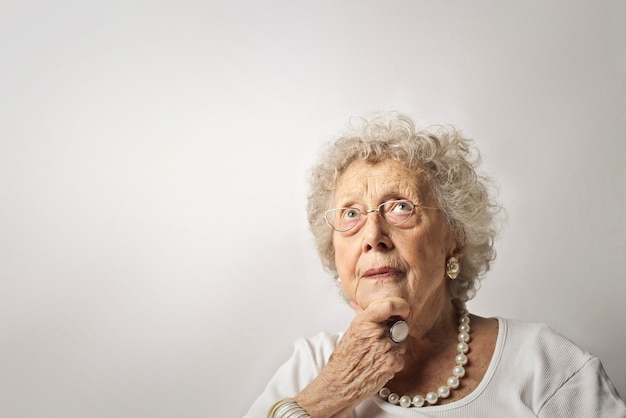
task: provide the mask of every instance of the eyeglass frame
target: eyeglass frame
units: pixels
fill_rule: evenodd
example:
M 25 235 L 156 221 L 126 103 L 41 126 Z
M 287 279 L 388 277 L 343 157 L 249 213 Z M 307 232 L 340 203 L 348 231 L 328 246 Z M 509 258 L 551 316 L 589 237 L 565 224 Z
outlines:
M 367 215 L 376 212 L 380 217 L 383 220 L 388 224 L 392 226 L 399 226 L 405 224 L 414 214 L 417 208 L 440 210 L 439 208 L 429 207 L 420 205 L 407 199 L 393 199 L 383 202 L 374 209 L 365 209 L 363 212 L 361 209 L 352 206 L 335 208 L 327 210 L 324 214 L 324 219 L 329 227 L 334 231 L 342 233 L 353 230 L 358 224 L 363 214 Z M 389 222 L 381 213 L 381 207 L 390 203 L 397 203 L 400 202 L 409 202 L 412 206 L 411 212 L 405 220 L 396 224 Z M 327 217 L 329 213 L 338 211 L 342 209 L 352 209 L 357 211 L 359 215 L 354 224 L 354 225 L 349 228 L 344 230 L 340 230 L 334 227 Z

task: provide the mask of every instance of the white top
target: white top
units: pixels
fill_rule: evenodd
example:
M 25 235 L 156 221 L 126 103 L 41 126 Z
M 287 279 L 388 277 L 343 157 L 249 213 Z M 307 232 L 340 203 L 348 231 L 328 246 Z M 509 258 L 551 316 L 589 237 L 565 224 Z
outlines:
M 544 324 L 532 324 L 498 318 L 499 332 L 493 357 L 482 381 L 472 393 L 457 401 L 442 405 L 406 408 L 390 404 L 376 396 L 372 396 L 359 404 L 349 417 L 439 417 L 443 418 L 472 417 L 579 417 L 583 418 L 602 417 L 626 417 L 626 406 L 606 374 L 599 359 L 582 349 Z M 318 375 L 343 334 L 320 333 L 310 339 L 298 339 L 295 343 L 295 351 L 289 360 L 278 370 L 244 418 L 265 418 L 270 407 L 281 398 L 294 397 Z

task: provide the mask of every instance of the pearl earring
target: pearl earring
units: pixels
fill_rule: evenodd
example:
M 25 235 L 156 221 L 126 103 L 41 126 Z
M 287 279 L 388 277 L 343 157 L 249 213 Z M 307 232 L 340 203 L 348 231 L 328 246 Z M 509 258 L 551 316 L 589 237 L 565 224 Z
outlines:
M 337 286 L 341 287 L 342 283 L 342 281 L 340 277 L 338 277 L 337 276 L 336 281 Z
M 446 273 L 449 278 L 453 280 L 457 278 L 460 272 L 460 267 L 459 262 L 457 258 L 453 256 L 452 256 L 447 259 L 446 266 Z

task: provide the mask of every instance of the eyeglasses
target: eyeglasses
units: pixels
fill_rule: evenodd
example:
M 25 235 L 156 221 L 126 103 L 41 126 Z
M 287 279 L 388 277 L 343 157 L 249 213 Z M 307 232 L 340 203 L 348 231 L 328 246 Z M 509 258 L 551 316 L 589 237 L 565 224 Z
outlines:
M 325 212 L 324 219 L 331 228 L 338 232 L 347 232 L 359 225 L 362 215 L 377 212 L 381 218 L 391 225 L 398 226 L 407 222 L 413 215 L 418 205 L 408 200 L 391 200 L 381 204 L 375 209 L 367 209 L 361 210 L 355 207 L 337 208 L 329 210 Z M 422 206 L 420 208 L 431 209 L 437 209 Z M 365 222 L 361 222 L 361 225 Z

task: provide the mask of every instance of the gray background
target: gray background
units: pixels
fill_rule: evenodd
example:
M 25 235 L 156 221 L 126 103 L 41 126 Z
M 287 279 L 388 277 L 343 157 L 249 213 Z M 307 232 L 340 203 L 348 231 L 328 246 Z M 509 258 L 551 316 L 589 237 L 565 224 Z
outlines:
M 6 1 L 0 8 L 0 264 L 0 417 L 240 417 L 291 351 L 294 338 L 344 329 L 352 316 L 316 257 L 305 219 L 306 174 L 320 145 L 344 128 L 349 117 L 379 110 L 400 110 L 413 116 L 421 124 L 452 123 L 476 140 L 509 217 L 498 246 L 498 260 L 470 308 L 476 314 L 545 322 L 600 357 L 621 394 L 626 393 L 625 334 L 626 168 L 625 145 L 626 4 L 622 1 L 475 1 L 209 2 L 123 1 Z

